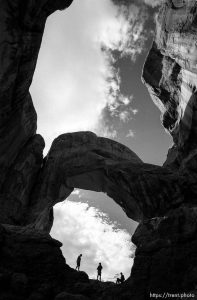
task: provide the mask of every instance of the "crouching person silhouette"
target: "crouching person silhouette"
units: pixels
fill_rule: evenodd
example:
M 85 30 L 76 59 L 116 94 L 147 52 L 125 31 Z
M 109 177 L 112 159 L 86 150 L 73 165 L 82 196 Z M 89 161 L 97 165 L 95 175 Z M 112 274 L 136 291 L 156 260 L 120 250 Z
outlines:
M 117 278 L 116 283 L 117 284 L 122 284 L 125 280 L 125 278 L 122 272 L 119 274 L 121 275 L 120 278 Z

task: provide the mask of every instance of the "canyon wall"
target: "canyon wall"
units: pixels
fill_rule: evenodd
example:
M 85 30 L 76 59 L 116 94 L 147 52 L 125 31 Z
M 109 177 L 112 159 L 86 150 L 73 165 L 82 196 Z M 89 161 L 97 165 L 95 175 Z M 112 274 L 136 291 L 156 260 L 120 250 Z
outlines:
M 167 159 L 163 167 L 144 163 L 136 154 L 125 146 L 106 138 L 98 137 L 92 132 L 83 132 L 64 134 L 55 139 L 47 156 L 43 158 L 44 139 L 36 133 L 36 114 L 29 90 L 35 68 L 47 17 L 56 10 L 67 8 L 73 1 L 29 0 L 24 4 L 18 0 L 1 0 L 0 5 L 0 123 L 0 251 L 1 255 L 0 278 L 0 298 L 12 300 L 61 299 L 122 299 L 145 300 L 153 293 L 194 293 L 197 282 L 197 269 L 196 240 L 197 226 L 196 188 L 197 176 L 196 143 L 195 139 L 197 124 L 196 88 L 197 58 L 196 46 L 197 12 L 196 0 L 164 0 L 156 22 L 157 29 L 155 39 L 144 66 L 143 79 L 155 104 L 160 108 L 163 127 L 173 136 L 174 145 L 169 151 Z M 130 218 L 140 223 L 132 239 L 137 247 L 135 259 L 130 278 L 120 287 L 108 286 L 108 288 L 91 283 L 85 273 L 75 271 L 67 265 L 61 253 L 61 243 L 50 238 L 49 234 L 53 221 L 53 205 L 66 199 L 75 188 L 87 189 L 106 193 L 118 203 Z

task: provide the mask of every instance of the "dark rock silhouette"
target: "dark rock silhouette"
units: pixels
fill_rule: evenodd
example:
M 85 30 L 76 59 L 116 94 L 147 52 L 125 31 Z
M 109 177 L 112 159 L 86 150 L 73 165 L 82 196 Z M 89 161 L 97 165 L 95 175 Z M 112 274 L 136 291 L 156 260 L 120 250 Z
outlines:
M 66 263 L 60 249 L 62 245 L 59 241 L 53 239 L 48 235 L 41 231 L 32 230 L 25 227 L 9 225 L 0 226 L 1 239 L 0 243 L 1 247 L 0 284 L 0 299 L 4 299 L 3 296 L 9 291 L 11 299 L 21 299 L 22 295 L 26 300 L 28 295 L 32 297 L 32 300 L 35 293 L 40 294 L 45 299 L 53 299 L 60 292 L 70 285 L 76 282 L 89 282 L 87 274 L 83 272 L 78 272 L 70 268 Z
M 88 189 L 99 192 L 105 192 L 123 208 L 128 217 L 138 221 L 156 216 L 161 216 L 173 206 L 177 206 L 183 202 L 183 188 L 180 182 L 180 178 L 177 174 L 166 168 L 143 163 L 133 152 L 126 147 L 114 141 L 104 138 L 98 137 L 94 134 L 90 132 L 80 132 L 78 133 L 70 133 L 59 136 L 53 143 L 47 157 L 39 179 L 40 184 L 33 195 L 31 211 L 32 222 L 36 228 L 43 230 L 47 229 L 50 212 L 54 205 L 68 197 L 74 188 Z
M 36 133 L 36 114 L 29 91 L 43 34 L 46 18 L 57 9 L 64 9 L 70 5 L 72 1 L 58 0 L 42 0 L 38 2 L 27 0 L 25 4 L 18 0 L 2 0 L 0 4 L 0 140 L 0 236 L 0 300 L 53 299 L 120 299 L 147 300 L 151 293 L 194 293 L 197 282 L 197 257 L 196 253 L 197 241 L 196 235 L 197 231 L 196 187 L 197 179 L 196 123 L 197 117 L 196 95 L 197 63 L 196 44 L 197 18 L 196 1 L 165 0 L 158 16 L 156 37 L 144 66 L 143 79 L 155 103 L 162 111 L 162 122 L 166 130 L 173 136 L 174 144 L 163 167 L 143 163 L 135 153 L 123 145 L 105 138 L 101 138 L 90 132 L 80 132 L 61 135 L 53 143 L 48 155 L 43 160 L 44 139 Z M 88 280 L 87 274 L 73 270 L 66 263 L 60 249 L 61 243 L 51 238 L 49 234 L 53 221 L 53 205 L 67 198 L 75 187 L 105 192 L 119 204 L 128 216 L 140 223 L 132 239 L 137 246 L 136 254 L 130 278 L 119 287 L 114 284 Z

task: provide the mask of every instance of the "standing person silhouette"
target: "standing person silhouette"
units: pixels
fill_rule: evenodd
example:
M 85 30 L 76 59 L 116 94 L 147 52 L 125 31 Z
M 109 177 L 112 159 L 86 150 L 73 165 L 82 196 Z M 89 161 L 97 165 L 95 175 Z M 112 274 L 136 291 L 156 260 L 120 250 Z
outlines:
M 125 280 L 125 278 L 122 272 L 119 274 L 121 275 L 120 280 L 122 284 Z
M 80 254 L 77 258 L 76 265 L 77 263 L 76 270 L 78 270 L 79 272 L 80 267 L 82 254 Z
M 100 262 L 97 268 L 97 280 L 100 280 L 101 282 L 101 278 L 102 268 L 103 268 L 101 264 Z

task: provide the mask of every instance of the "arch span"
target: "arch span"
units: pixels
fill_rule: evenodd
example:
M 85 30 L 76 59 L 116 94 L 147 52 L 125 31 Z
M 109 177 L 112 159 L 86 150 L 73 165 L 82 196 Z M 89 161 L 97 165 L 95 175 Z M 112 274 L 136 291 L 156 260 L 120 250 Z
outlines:
M 72 133 L 64 134 L 55 139 L 47 156 L 39 179 L 39 184 L 32 196 L 31 216 L 30 217 L 31 223 L 34 223 L 35 227 L 42 230 L 47 229 L 52 225 L 51 210 L 55 204 L 64 200 L 70 195 L 74 188 L 77 188 L 105 193 L 121 206 L 129 218 L 139 222 L 144 219 L 162 215 L 172 206 L 172 203 L 180 203 L 182 199 L 178 176 L 166 168 L 143 163 L 135 153 L 125 146 L 119 143 L 109 139 L 97 136 L 91 132 L 78 132 Z

